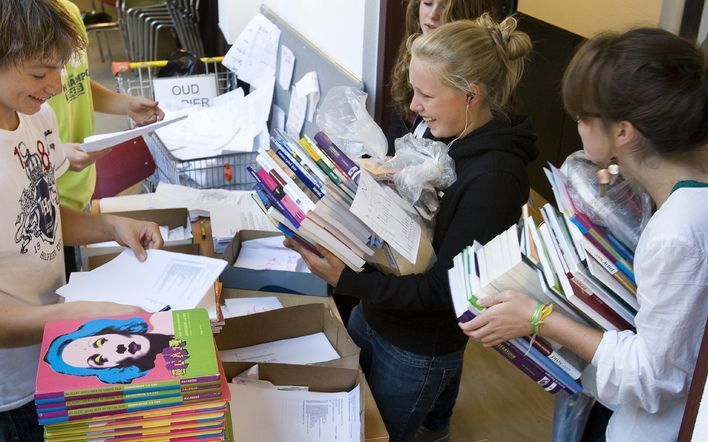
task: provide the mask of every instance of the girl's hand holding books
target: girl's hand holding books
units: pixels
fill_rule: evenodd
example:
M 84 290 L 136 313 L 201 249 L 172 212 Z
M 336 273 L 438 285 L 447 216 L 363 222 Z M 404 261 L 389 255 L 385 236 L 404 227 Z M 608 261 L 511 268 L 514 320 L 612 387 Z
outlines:
M 333 254 L 326 249 L 320 246 L 316 246 L 317 250 L 321 256 L 314 253 L 299 243 L 287 237 L 283 244 L 287 247 L 297 252 L 302 256 L 312 273 L 318 276 L 331 285 L 336 287 L 342 272 L 345 268 L 345 264 Z
M 481 343 L 486 347 L 491 347 L 507 340 L 532 334 L 531 320 L 537 306 L 537 302 L 524 294 L 513 290 L 506 290 L 483 298 L 478 301 L 479 305 L 486 308 L 480 315 L 468 322 L 458 324 L 464 333 Z

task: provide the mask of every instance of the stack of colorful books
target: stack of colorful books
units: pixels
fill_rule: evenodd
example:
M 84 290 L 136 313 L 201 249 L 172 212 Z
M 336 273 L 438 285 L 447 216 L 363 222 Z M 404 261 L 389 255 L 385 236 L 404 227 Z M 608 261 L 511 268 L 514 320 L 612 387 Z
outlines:
M 407 264 L 425 264 L 431 260 L 432 248 L 426 239 L 421 237 L 419 222 L 412 205 L 404 201 L 390 188 L 380 188 L 393 194 L 386 201 L 392 214 L 393 208 L 406 215 L 417 230 L 417 234 L 410 235 L 416 242 L 404 252 L 401 243 L 389 240 L 380 228 L 364 221 L 352 211 L 358 196 L 360 177 L 366 173 L 334 144 L 325 133 L 319 132 L 312 139 L 306 135 L 298 141 L 277 130 L 272 137 L 272 149 L 260 149 L 256 164 L 247 168 L 257 183 L 255 201 L 268 216 L 279 230 L 311 251 L 317 254 L 316 245 L 321 246 L 335 255 L 354 271 L 361 271 L 365 263 L 375 264 L 389 273 L 403 274 Z M 422 259 L 418 260 L 421 249 L 426 251 Z M 403 264 L 401 256 L 407 256 L 407 261 Z
M 483 246 L 477 243 L 467 248 L 454 258 L 454 266 L 449 272 L 449 282 L 456 313 L 461 323 L 470 320 L 484 309 L 478 304 L 479 299 L 506 289 L 512 289 L 526 293 L 542 303 L 553 304 L 554 308 L 581 323 L 603 330 L 635 330 L 634 318 L 639 307 L 636 297 L 636 285 L 632 266 L 633 252 L 613 236 L 611 232 L 597 228 L 585 214 L 578 212 L 570 197 L 564 176 L 559 169 L 552 167 L 545 172 L 551 182 L 559 210 L 548 203 L 539 208 L 526 205 L 520 226 L 515 225 Z M 555 342 L 538 337 L 534 338 L 508 340 L 494 348 L 546 390 L 553 393 L 563 390 L 573 394 L 583 389 L 578 382 L 583 364 L 576 356 Z M 528 215 L 529 211 L 536 211 L 538 222 Z
M 229 393 L 215 346 L 208 314 L 204 308 L 140 314 L 135 315 L 50 322 L 45 326 L 35 392 L 35 401 L 40 425 L 45 425 L 45 440 L 50 441 L 101 440 L 224 440 L 230 420 L 228 410 Z

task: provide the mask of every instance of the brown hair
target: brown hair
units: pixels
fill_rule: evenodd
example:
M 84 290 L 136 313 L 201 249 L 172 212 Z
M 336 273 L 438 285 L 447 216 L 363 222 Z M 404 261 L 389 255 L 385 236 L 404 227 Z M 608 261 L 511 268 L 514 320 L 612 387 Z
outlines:
M 686 152 L 705 145 L 708 137 L 708 87 L 706 55 L 699 47 L 664 30 L 651 28 L 640 28 L 622 34 L 612 33 L 603 33 L 591 39 L 581 46 L 571 61 L 564 75 L 562 89 L 564 105 L 568 113 L 575 118 L 600 117 L 606 125 L 611 122 L 630 121 L 659 154 Z
M 517 20 L 510 16 L 498 24 L 486 13 L 474 21 L 463 20 L 443 25 L 434 31 L 409 41 L 412 56 L 430 62 L 442 83 L 467 93 L 471 84 L 478 84 L 483 92 L 483 98 L 495 116 L 505 115 L 506 106 L 523 73 L 524 59 L 533 50 L 529 35 L 516 30 Z
M 49 60 L 57 59 L 63 64 L 77 51 L 85 49 L 87 43 L 80 29 L 64 6 L 56 0 L 0 0 L 0 67 L 6 67 L 12 65 L 17 65 L 32 59 Z
M 406 43 L 410 37 L 422 33 L 419 21 L 419 11 L 421 0 L 409 0 L 406 9 L 404 34 L 399 49 L 396 61 L 392 70 L 390 86 L 392 102 L 395 109 L 405 116 L 409 111 L 409 107 L 413 94 L 409 81 L 409 67 L 411 55 Z M 492 0 L 450 0 L 443 13 L 442 23 L 448 23 L 465 19 L 474 19 L 486 12 L 493 14 Z

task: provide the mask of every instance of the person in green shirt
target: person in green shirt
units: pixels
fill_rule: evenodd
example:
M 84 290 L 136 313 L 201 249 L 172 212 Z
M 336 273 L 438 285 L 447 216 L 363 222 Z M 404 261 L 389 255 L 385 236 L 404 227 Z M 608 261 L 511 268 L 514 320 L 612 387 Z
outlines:
M 61 72 L 62 92 L 51 98 L 49 102 L 57 117 L 61 141 L 65 143 L 81 143 L 85 138 L 94 134 L 94 111 L 112 114 L 127 115 L 139 125 L 149 124 L 164 117 L 164 113 L 155 101 L 143 97 L 123 95 L 110 90 L 90 78 L 86 50 L 77 53 L 67 62 Z M 87 154 L 75 145 L 65 153 L 73 167 L 57 180 L 60 202 L 64 206 L 79 210 L 86 210 L 93 194 L 96 181 L 96 170 L 93 162 L 101 155 Z M 68 0 L 59 0 L 80 27 L 88 40 L 78 6 Z

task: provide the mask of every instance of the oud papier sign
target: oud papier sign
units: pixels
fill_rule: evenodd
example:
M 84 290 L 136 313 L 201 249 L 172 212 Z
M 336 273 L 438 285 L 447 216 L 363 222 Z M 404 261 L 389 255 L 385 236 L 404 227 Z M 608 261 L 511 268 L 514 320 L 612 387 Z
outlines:
M 192 107 L 211 107 L 213 103 L 213 99 L 217 96 L 217 77 L 213 74 L 195 76 L 181 77 L 160 78 L 154 79 L 153 88 L 155 100 L 159 102 L 160 106 L 171 111 Z

